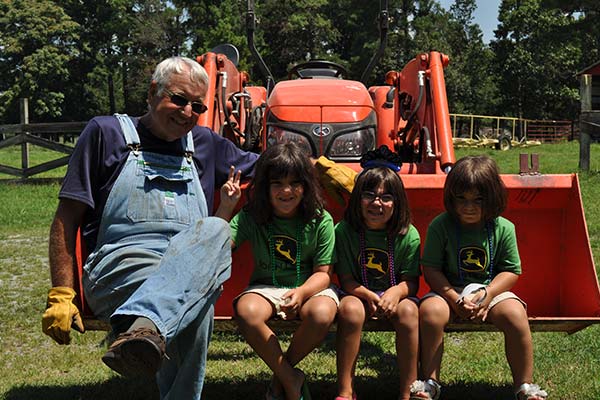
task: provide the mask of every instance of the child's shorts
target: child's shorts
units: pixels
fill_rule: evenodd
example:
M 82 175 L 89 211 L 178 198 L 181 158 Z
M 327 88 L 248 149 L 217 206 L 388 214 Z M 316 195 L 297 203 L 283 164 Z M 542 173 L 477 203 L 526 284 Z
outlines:
M 250 286 L 237 296 L 234 299 L 234 305 L 242 295 L 249 293 L 255 293 L 260 295 L 272 304 L 276 311 L 277 315 L 283 319 L 287 319 L 285 313 L 281 312 L 280 305 L 282 302 L 281 297 L 291 289 L 287 288 L 280 288 L 269 285 L 260 284 Z M 319 292 L 310 297 L 324 296 L 330 298 L 335 302 L 336 306 L 339 306 L 339 298 L 333 285 L 329 285 L 331 286 Z
M 518 301 L 523 305 L 526 310 L 528 305 L 521 299 L 517 295 L 510 291 L 505 291 L 494 297 L 491 301 L 487 309 L 489 311 L 496 305 L 502 301 L 509 299 L 514 299 Z M 421 297 L 420 302 L 422 302 L 426 299 L 432 297 L 439 297 L 443 299 L 443 297 L 436 292 L 431 291 Z M 460 294 L 464 289 L 464 287 L 454 287 L 455 291 Z

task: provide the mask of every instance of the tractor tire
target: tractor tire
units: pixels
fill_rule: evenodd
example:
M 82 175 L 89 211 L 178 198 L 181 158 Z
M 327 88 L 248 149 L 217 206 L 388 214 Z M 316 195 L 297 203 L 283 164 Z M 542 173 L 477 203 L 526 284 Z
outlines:
M 503 134 L 498 137 L 498 141 L 495 145 L 496 150 L 505 151 L 510 150 L 512 146 L 511 137 L 507 134 Z

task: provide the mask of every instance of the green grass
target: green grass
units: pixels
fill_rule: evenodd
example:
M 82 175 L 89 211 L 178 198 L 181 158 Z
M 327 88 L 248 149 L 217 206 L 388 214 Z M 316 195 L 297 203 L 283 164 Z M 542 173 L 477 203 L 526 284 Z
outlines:
M 46 291 L 50 286 L 47 255 L 47 233 L 57 203 L 58 183 L 10 183 L 0 180 L 0 303 L 2 356 L 0 360 L 0 398 L 13 400 L 126 399 L 157 399 L 153 382 L 131 381 L 119 377 L 103 365 L 100 358 L 105 349 L 104 332 L 73 333 L 73 344 L 61 347 L 41 333 L 40 317 L 45 306 Z M 571 335 L 560 333 L 534 333 L 535 359 L 535 381 L 550 391 L 550 399 L 600 399 L 600 324 Z M 502 335 L 495 333 L 453 333 L 447 335 L 442 374 L 444 385 L 443 399 L 511 399 L 510 372 L 504 356 Z M 211 343 L 204 399 L 262 399 L 270 374 L 269 370 L 239 335 L 220 333 L 214 335 Z M 357 389 L 361 399 L 395 399 L 397 395 L 394 338 L 392 333 L 365 333 L 357 370 Z M 519 152 L 539 153 L 542 173 L 568 173 L 577 171 L 578 143 L 566 143 L 499 152 L 485 149 L 457 150 L 457 157 L 470 153 L 486 152 L 497 160 L 503 172 L 514 173 L 518 171 Z M 333 399 L 336 390 L 334 336 L 330 334 L 322 346 L 308 356 L 299 366 L 307 372 L 314 399 Z M 600 212 L 596 202 L 600 195 L 600 145 L 592 145 L 592 172 L 580 175 L 581 188 L 595 261 L 599 266 L 600 244 Z M 284 348 L 290 337 L 283 337 Z

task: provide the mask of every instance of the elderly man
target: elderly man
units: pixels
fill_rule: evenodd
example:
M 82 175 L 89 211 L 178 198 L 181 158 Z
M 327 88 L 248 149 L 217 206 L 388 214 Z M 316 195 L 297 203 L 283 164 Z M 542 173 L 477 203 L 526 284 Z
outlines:
M 96 117 L 90 121 L 80 136 L 59 195 L 59 205 L 51 228 L 49 252 L 52 284 L 48 297 L 48 307 L 43 316 L 43 331 L 59 343 L 69 344 L 71 325 L 83 329 L 77 306 L 73 303 L 75 282 L 73 271 L 77 228 L 81 227 L 87 248 L 91 252 L 84 265 L 83 284 L 87 301 L 97 317 L 109 321 L 117 337 L 102 359 L 112 369 L 125 376 L 156 375 L 161 399 L 200 399 L 204 377 L 207 348 L 212 330 L 214 304 L 220 293 L 220 285 L 229 277 L 231 263 L 229 227 L 224 219 L 208 216 L 212 209 L 215 188 L 232 179 L 231 165 L 247 176 L 252 172 L 257 155 L 239 150 L 233 143 L 196 124 L 198 116 L 206 110 L 203 100 L 207 91 L 208 77 L 203 68 L 190 58 L 172 57 L 163 61 L 156 67 L 148 93 L 148 112 L 137 119 L 122 115 Z

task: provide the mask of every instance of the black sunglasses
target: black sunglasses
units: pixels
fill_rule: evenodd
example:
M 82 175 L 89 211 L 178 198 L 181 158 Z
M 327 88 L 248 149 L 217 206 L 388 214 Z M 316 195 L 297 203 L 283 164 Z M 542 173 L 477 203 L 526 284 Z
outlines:
M 197 114 L 201 114 L 207 111 L 208 107 L 200 101 L 189 101 L 188 99 L 181 95 L 173 92 L 168 89 L 164 88 L 163 90 L 169 97 L 170 101 L 174 104 L 179 107 L 184 107 L 188 105 L 186 104 L 191 104 L 191 108 L 193 113 Z

